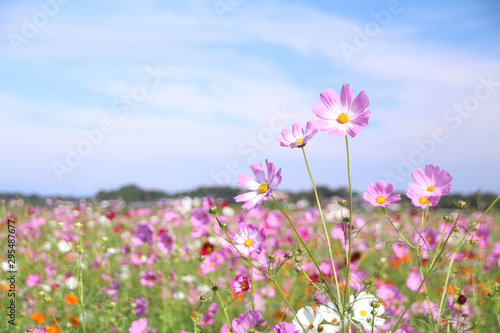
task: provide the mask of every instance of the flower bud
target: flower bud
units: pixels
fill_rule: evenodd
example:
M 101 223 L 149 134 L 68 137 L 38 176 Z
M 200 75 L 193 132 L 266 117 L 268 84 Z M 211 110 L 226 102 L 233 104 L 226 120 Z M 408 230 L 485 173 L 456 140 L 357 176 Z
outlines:
M 322 325 L 319 325 L 317 329 L 318 332 L 322 332 L 324 328 L 323 327 Z
M 83 224 L 82 226 L 82 223 L 78 222 L 76 224 L 75 222 L 75 227 L 79 229 L 82 228 Z
M 303 246 L 299 246 L 297 249 L 298 254 L 299 253 L 303 253 L 305 250 Z
M 295 259 L 295 262 L 300 263 L 302 260 L 301 256 L 296 256 L 298 257 L 295 257 L 294 261 Z
M 275 254 L 273 253 L 267 253 L 267 257 L 272 260 L 275 259 Z
M 472 245 L 475 245 L 477 242 L 478 241 L 474 238 L 473 237 L 470 241 L 471 246 Z
M 459 297 L 458 295 L 457 302 L 458 304 L 462 305 L 466 303 L 467 299 L 468 298 L 464 295 L 460 295 Z
M 453 218 L 449 215 L 444 215 L 443 218 L 446 222 L 449 222 L 453 220 Z
M 200 295 L 199 298 L 200 301 L 205 301 L 206 300 L 206 296 L 202 295 Z
M 60 227 L 63 227 L 64 225 L 64 223 L 62 222 L 60 222 L 56 224 Z
M 222 222 L 219 224 L 222 229 L 223 229 L 227 228 L 228 224 L 226 222 Z
M 468 205 L 469 204 L 465 201 L 463 200 L 459 200 L 456 202 L 456 206 L 461 209 L 466 208 Z
M 219 287 L 215 285 L 212 286 L 212 291 L 217 292 L 219 289 Z
M 108 241 L 108 237 L 101 237 L 101 240 L 105 242 Z
M 219 208 L 216 206 L 212 207 L 211 206 L 208 210 L 209 214 L 214 214 L 214 216 L 217 212 L 218 214 Z
M 341 220 L 344 222 L 350 222 L 350 218 L 349 217 L 345 217 Z
M 370 303 L 370 304 L 372 308 L 376 308 L 380 307 L 380 302 L 376 300 L 375 300 Z
M 348 203 L 347 202 L 345 199 L 339 199 L 338 202 L 339 205 L 344 206 Z
M 205 256 L 201 256 L 199 259 L 200 262 L 204 262 L 206 258 Z

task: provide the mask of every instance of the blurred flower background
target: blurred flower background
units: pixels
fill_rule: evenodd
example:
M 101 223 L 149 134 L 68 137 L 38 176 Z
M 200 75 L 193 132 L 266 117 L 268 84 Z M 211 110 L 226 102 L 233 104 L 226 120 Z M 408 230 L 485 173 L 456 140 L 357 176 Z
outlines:
M 404 191 L 414 169 L 429 164 L 440 165 L 454 175 L 454 191 L 498 190 L 500 161 L 498 132 L 500 93 L 500 4 L 496 1 L 359 1 L 354 4 L 341 1 L 259 1 L 237 0 L 174 1 L 119 1 L 24 0 L 0 2 L 0 123 L 1 147 L 0 181 L 1 191 L 86 196 L 129 183 L 174 192 L 202 185 L 235 185 L 239 174 L 247 171 L 250 163 L 270 158 L 284 169 L 282 189 L 309 189 L 308 177 L 300 157 L 280 147 L 281 130 L 314 119 L 312 103 L 320 103 L 319 92 L 350 82 L 356 95 L 363 89 L 370 98 L 371 124 L 362 130 L 367 134 L 357 137 L 351 151 L 354 190 L 362 191 L 375 179 L 384 179 Z M 318 184 L 345 185 L 344 142 L 322 134 L 308 149 L 314 158 L 310 162 Z

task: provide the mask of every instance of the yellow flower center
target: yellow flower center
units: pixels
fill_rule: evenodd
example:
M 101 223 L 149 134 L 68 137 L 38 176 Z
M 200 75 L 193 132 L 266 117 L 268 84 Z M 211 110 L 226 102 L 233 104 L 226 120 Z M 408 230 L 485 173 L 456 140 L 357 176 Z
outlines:
M 365 310 L 361 310 L 360 313 L 363 317 L 367 315 L 367 312 Z
M 392 296 L 391 292 L 390 294 L 389 292 L 387 295 L 387 298 L 391 298 Z
M 386 202 L 386 198 L 382 196 L 380 196 L 376 198 L 376 202 L 380 204 L 384 204 L 382 203 Z
M 249 288 L 249 286 L 247 282 L 243 282 L 241 285 L 241 289 L 244 290 L 248 290 Z
M 349 120 L 349 118 L 347 114 L 345 113 L 341 113 L 338 117 L 337 119 L 339 123 L 344 124 L 348 122 Z
M 297 143 L 300 145 L 303 143 L 304 139 L 305 138 L 299 138 L 301 139 L 297 139 L 296 142 Z
M 252 245 L 253 245 L 253 240 L 251 239 L 247 239 L 244 243 L 245 246 L 248 247 Z
M 423 204 L 427 204 L 429 201 L 429 199 L 424 197 L 421 197 L 419 200 L 420 203 Z
M 429 236 L 428 238 L 427 236 L 427 241 L 430 242 L 434 241 L 433 240 L 433 237 Z
M 435 191 L 435 187 L 432 185 L 428 187 L 427 190 L 427 191 L 431 192 Z
M 309 323 L 311 324 L 307 327 L 310 329 L 313 329 L 314 327 L 313 323 Z
M 267 183 L 263 183 L 259 186 L 258 190 L 260 194 L 266 193 L 269 189 L 269 185 Z

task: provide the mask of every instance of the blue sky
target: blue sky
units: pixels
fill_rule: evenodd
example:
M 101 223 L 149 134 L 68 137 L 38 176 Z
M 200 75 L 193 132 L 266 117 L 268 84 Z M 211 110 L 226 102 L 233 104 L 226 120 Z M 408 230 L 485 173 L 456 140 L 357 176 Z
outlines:
M 339 92 L 343 83 L 350 83 L 356 94 L 364 90 L 370 99 L 371 123 L 350 142 L 353 187 L 362 192 L 369 183 L 384 179 L 394 182 L 398 190 L 406 190 L 412 169 L 434 163 L 451 172 L 454 192 L 500 191 L 500 137 L 499 133 L 500 113 L 500 6 L 497 1 L 357 1 L 355 6 L 347 1 L 250 1 L 246 0 L 194 1 L 95 1 L 47 0 L 39 2 L 21 1 L 0 3 L 0 132 L 2 136 L 0 174 L 0 191 L 48 194 L 91 195 L 102 189 L 112 189 L 129 183 L 170 192 L 192 189 L 200 185 L 236 185 L 238 173 L 250 173 L 249 164 L 269 159 L 283 169 L 282 189 L 308 189 L 310 184 L 301 152 L 278 146 L 281 129 L 316 119 L 311 110 L 323 89 L 332 88 Z M 335 187 L 347 185 L 344 139 L 320 133 L 305 147 L 316 183 Z

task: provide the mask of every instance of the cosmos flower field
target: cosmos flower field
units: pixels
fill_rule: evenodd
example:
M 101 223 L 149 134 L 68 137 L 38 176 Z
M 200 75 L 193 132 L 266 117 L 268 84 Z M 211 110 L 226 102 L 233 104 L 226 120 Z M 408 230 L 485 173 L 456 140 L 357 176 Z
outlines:
M 406 193 L 396 193 L 392 184 L 379 180 L 367 185 L 361 203 L 348 198 L 319 199 L 311 206 L 286 201 L 278 186 L 286 181 L 280 173 L 287 166 L 276 166 L 269 157 L 264 164 L 255 163 L 237 180 L 243 191 L 231 201 L 212 197 L 159 200 L 154 207 L 133 208 L 114 202 L 103 203 L 84 201 L 77 203 L 48 200 L 40 207 L 28 205 L 0 206 L 4 218 L 0 227 L 2 274 L 0 278 L 0 332 L 127 332 L 131 333 L 174 332 L 456 332 L 499 332 L 500 324 L 498 295 L 500 291 L 500 218 L 494 202 L 480 209 L 458 200 L 454 209 L 438 209 L 439 200 L 450 193 L 454 179 L 444 168 L 431 164 L 415 169 Z M 369 120 L 368 98 L 363 91 L 355 98 L 351 87 L 346 83 L 339 96 L 332 88 L 319 95 L 323 103 L 313 103 L 313 113 L 319 118 L 308 123 L 305 129 L 298 123 L 282 132 L 281 146 L 303 156 L 314 188 L 313 172 L 307 164 L 306 145 L 314 144 L 314 135 L 328 135 L 345 141 L 348 161 L 348 150 Z M 410 198 L 411 204 L 399 204 L 402 195 Z M 14 282 L 10 278 L 9 271 L 16 271 Z M 15 298 L 15 314 L 9 311 Z M 350 175 L 345 176 L 350 189 Z

